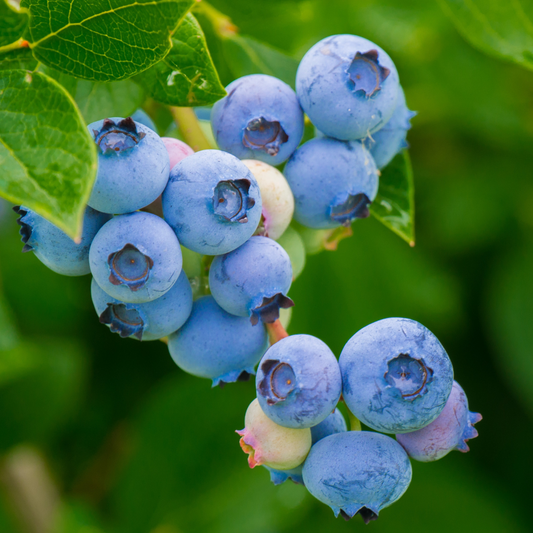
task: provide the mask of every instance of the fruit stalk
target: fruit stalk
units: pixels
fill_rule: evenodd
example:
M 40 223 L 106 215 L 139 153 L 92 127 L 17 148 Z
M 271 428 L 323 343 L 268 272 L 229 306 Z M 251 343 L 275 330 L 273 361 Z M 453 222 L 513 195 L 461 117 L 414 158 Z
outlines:
M 209 142 L 201 129 L 193 109 L 188 107 L 170 107 L 170 111 L 174 120 L 183 139 L 195 152 L 212 148 Z
M 266 326 L 268 332 L 270 343 L 271 345 L 286 337 L 290 336 L 289 335 L 281 323 L 279 319 L 272 323 L 267 323 Z

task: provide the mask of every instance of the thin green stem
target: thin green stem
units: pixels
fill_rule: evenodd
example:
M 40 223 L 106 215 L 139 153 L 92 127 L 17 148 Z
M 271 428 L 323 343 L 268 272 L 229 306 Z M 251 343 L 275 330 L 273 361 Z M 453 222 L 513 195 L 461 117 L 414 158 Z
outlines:
M 2 54 L 15 50 L 22 48 L 26 48 L 30 47 L 29 42 L 23 39 L 20 39 L 10 44 L 0 47 L 0 54 Z
M 238 29 L 229 17 L 206 2 L 200 2 L 195 8 L 195 12 L 202 14 L 208 19 L 216 34 L 223 38 L 225 37 L 229 37 L 237 33 Z
M 208 140 L 202 130 L 193 109 L 189 107 L 171 107 L 170 111 L 180 133 L 184 140 L 194 151 L 198 151 L 212 148 Z

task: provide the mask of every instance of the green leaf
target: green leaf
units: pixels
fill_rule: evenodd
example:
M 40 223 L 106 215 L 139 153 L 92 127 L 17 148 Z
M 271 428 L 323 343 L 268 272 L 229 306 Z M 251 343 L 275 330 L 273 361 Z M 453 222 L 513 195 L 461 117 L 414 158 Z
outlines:
M 31 15 L 29 29 L 31 46 L 36 58 L 48 66 L 77 77 L 97 81 L 108 81 L 126 79 L 145 70 L 165 57 L 172 45 L 170 36 L 193 4 L 195 0 L 54 0 L 23 0 L 22 5 L 28 8 Z
M 78 345 L 64 342 L 49 342 L 41 340 L 38 344 L 22 343 L 10 352 L 0 352 L 0 411 L 2 415 L 2 423 L 0 429 L 0 450 L 4 451 L 16 444 L 26 441 L 39 442 L 50 438 L 72 413 L 78 402 L 83 386 L 83 377 L 85 373 L 85 361 L 80 353 Z
M 294 88 L 297 68 L 299 63 L 295 58 L 291 57 L 272 47 L 253 38 L 236 34 L 226 33 L 221 39 L 225 59 L 234 77 L 237 78 L 247 75 L 254 74 L 265 74 L 277 77 L 289 85 Z
M 28 16 L 25 10 L 17 10 L 6 0 L 0 0 L 0 47 L 5 46 L 14 42 L 21 38 L 25 30 L 28 23 Z
M 509 60 L 533 70 L 533 3 L 515 0 L 439 0 L 445 12 L 447 12 L 464 38 L 476 47 L 488 54 Z
M 370 211 L 372 215 L 414 247 L 414 183 L 410 159 L 407 151 L 403 151 L 394 158 L 381 172 L 378 194 L 371 206 Z
M 112 83 L 106 82 L 93 82 L 86 80 L 80 80 L 52 69 L 43 71 L 57 81 L 68 91 L 75 101 L 87 124 L 107 117 L 124 117 L 131 116 L 143 103 L 145 99 L 145 93 L 142 87 L 131 80 L 124 80 Z
M 164 59 L 138 77 L 139 82 L 146 87 L 152 97 L 156 100 L 164 104 L 176 106 L 198 106 L 212 104 L 227 94 L 220 81 L 207 47 L 204 34 L 199 24 L 192 15 L 188 14 L 172 38 L 172 48 Z
M 97 161 L 95 144 L 86 128 L 82 117 L 71 98 L 62 86 L 44 74 L 19 70 L 0 71 L 0 166 L 2 170 L 0 177 L 0 195 L 12 202 L 24 205 L 45 217 L 73 238 L 79 236 L 84 211 L 96 173 Z
M 28 48 L 17 48 L 4 53 L 0 53 L 0 70 L 8 70 L 19 69 L 32 70 L 37 66 L 38 62 L 34 57 L 32 51 Z

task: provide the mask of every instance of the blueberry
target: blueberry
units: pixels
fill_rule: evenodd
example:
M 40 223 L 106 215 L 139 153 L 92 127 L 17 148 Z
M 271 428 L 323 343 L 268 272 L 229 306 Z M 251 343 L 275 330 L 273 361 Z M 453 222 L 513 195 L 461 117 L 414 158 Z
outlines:
M 164 144 L 169 156 L 170 168 L 171 169 L 186 157 L 194 154 L 194 150 L 188 145 L 182 141 L 171 137 L 162 137 L 161 139 Z
M 111 297 L 104 292 L 93 279 L 91 287 L 92 300 L 96 311 L 100 318 L 100 322 L 109 326 L 112 332 L 116 332 L 122 337 L 132 337 L 144 341 L 156 340 L 165 337 L 178 330 L 186 321 L 190 315 L 193 301 L 191 288 L 186 274 L 183 270 L 170 290 L 157 299 L 144 303 L 125 303 Z
M 366 523 L 378 518 L 379 512 L 399 499 L 408 488 L 412 475 L 412 471 L 408 456 L 401 446 L 394 440 L 386 435 L 363 431 L 348 431 L 327 436 L 312 447 L 303 467 L 303 478 L 306 487 L 315 498 L 330 506 L 336 516 L 340 514 L 347 520 L 359 513 Z
M 320 423 L 333 411 L 339 400 L 342 386 L 340 369 L 336 358 L 327 345 L 319 339 L 310 335 L 300 334 L 284 338 L 272 345 L 261 359 L 256 378 L 256 388 L 258 400 L 265 414 L 278 424 L 286 427 L 297 428 L 311 427 Z
M 116 216 L 104 225 L 94 239 L 90 249 L 89 258 L 92 273 L 97 283 L 105 292 L 119 301 L 131 303 L 141 303 L 153 300 L 162 296 L 174 285 L 182 269 L 182 257 L 179 243 L 173 231 L 160 217 L 144 212 L 136 212 L 126 215 Z
M 36 257 L 50 269 L 60 274 L 70 276 L 78 276 L 90 273 L 89 258 L 89 251 L 92 241 L 99 230 L 111 217 L 107 214 L 101 213 L 89 207 L 86 208 L 83 221 L 83 230 L 80 243 L 76 243 L 60 229 L 36 213 L 23 206 L 14 206 L 14 211 L 21 216 L 17 222 L 21 226 L 20 233 L 24 246 L 22 252 L 33 251 Z
M 468 411 L 468 402 L 464 391 L 458 383 L 454 381 L 451 393 L 442 412 L 433 422 L 418 431 L 397 435 L 397 439 L 407 452 L 409 456 L 418 461 L 426 462 L 438 460 L 454 449 L 463 452 L 468 452 L 469 448 L 465 441 L 478 436 L 477 430 L 472 426 L 482 419 L 481 415 Z
M 262 201 L 262 224 L 263 226 L 262 235 L 277 240 L 281 237 L 291 222 L 294 210 L 294 198 L 288 182 L 280 171 L 268 164 L 261 161 L 251 160 L 243 160 L 243 162 L 249 169 L 256 179 L 260 189 Z
M 157 127 L 154 122 L 151 118 L 143 109 L 140 108 L 135 111 L 131 117 L 135 123 L 141 124 L 151 129 L 156 133 L 158 133 Z
M 348 226 L 354 219 L 369 217 L 369 206 L 377 194 L 379 181 L 376 166 L 370 153 L 358 142 L 344 142 L 329 138 L 315 138 L 302 145 L 292 156 L 285 167 L 284 172 L 295 198 L 295 207 L 294 218 L 300 223 L 310 228 L 321 229 L 334 228 L 343 225 Z
M 386 433 L 406 433 L 417 430 L 429 424 L 441 413 L 451 392 L 453 381 L 453 368 L 446 352 L 436 337 L 425 327 L 416 321 L 403 318 L 387 318 L 369 325 L 357 332 L 346 344 L 339 359 L 343 382 L 343 398 L 351 412 L 367 426 Z
M 398 98 L 395 110 L 390 120 L 377 132 L 366 138 L 364 141 L 365 146 L 370 150 L 378 169 L 382 169 L 402 150 L 408 147 L 406 140 L 407 132 L 411 127 L 410 121 L 416 114 L 408 109 L 406 103 L 405 96 L 402 88 L 400 87 Z
M 98 174 L 88 204 L 99 211 L 114 214 L 122 214 L 135 211 L 152 203 L 163 191 L 167 183 L 169 175 L 169 159 L 165 146 L 158 135 L 151 129 L 128 118 L 112 118 L 94 122 L 88 126 L 89 132 L 94 136 L 98 154 Z
M 209 282 L 211 293 L 219 305 L 227 312 L 237 316 L 250 317 L 251 323 L 255 325 L 259 322 L 271 323 L 278 319 L 280 308 L 287 308 L 293 305 L 292 300 L 286 296 L 292 281 L 292 269 L 289 256 L 281 246 L 271 239 L 261 236 L 255 236 L 235 250 L 227 254 L 217 256 L 212 262 L 209 275 Z
M 169 351 L 175 363 L 184 371 L 196 376 L 211 379 L 214 386 L 246 379 L 254 373 L 254 368 L 268 346 L 268 337 L 264 325 L 253 327 L 248 319 L 231 315 L 220 308 L 211 296 L 204 296 L 194 302 L 192 312 L 188 320 L 182 328 L 169 337 Z
M 391 117 L 395 109 L 399 85 L 398 73 L 394 64 L 385 51 L 369 40 L 353 35 L 334 35 L 321 40 L 306 53 L 298 68 L 296 79 L 296 90 L 301 106 L 314 125 L 328 136 L 343 140 L 352 140 L 361 139 L 379 130 Z
M 311 433 L 309 429 L 291 429 L 277 425 L 264 414 L 256 398 L 248 407 L 245 417 L 245 429 L 236 431 L 241 436 L 240 445 L 244 452 L 249 454 L 248 463 L 251 468 L 262 465 L 276 469 L 287 470 L 294 468 L 303 463 L 311 447 Z
M 192 250 L 205 255 L 215 255 L 227 253 L 240 246 L 253 235 L 260 221 L 262 205 L 259 188 L 253 175 L 243 163 L 230 154 L 217 150 L 204 150 L 187 157 L 172 169 L 168 185 L 163 194 L 163 211 L 165 219 L 175 231 L 181 244 Z
M 311 428 L 312 445 L 327 436 L 337 433 L 346 432 L 347 428 L 345 420 L 341 412 L 336 408 L 327 418 L 317 425 Z M 289 470 L 278 470 L 268 467 L 271 480 L 274 485 L 279 485 L 289 479 L 298 484 L 304 484 L 303 477 L 303 464 Z
M 287 84 L 274 77 L 260 74 L 256 74 L 238 78 L 226 87 L 227 96 L 215 103 L 211 115 L 212 130 L 218 146 L 222 149 L 241 159 L 257 159 L 275 166 L 280 164 L 289 158 L 301 141 L 304 129 L 304 116 L 295 93 Z

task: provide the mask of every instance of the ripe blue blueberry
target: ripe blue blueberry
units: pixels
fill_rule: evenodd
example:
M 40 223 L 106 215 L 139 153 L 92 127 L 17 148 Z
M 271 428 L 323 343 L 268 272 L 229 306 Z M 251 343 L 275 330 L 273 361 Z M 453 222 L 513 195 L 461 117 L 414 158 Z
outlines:
M 155 300 L 171 289 L 180 274 L 182 267 L 182 257 L 179 243 L 173 231 L 161 218 L 146 212 L 137 212 L 126 215 L 116 216 L 103 226 L 94 239 L 90 249 L 89 258 L 91 271 L 96 282 L 106 293 L 122 302 L 139 303 Z
M 186 321 L 190 315 L 193 301 L 191 287 L 186 274 L 183 270 L 170 290 L 157 299 L 144 303 L 125 303 L 109 296 L 100 288 L 94 279 L 92 280 L 91 291 L 92 298 L 95 309 L 100 318 L 100 322 L 109 326 L 112 332 L 116 332 L 122 337 L 132 337 L 144 341 L 156 340 L 165 337 L 178 330 Z
M 23 206 L 14 206 L 14 211 L 21 216 L 17 222 L 21 226 L 20 233 L 24 246 L 22 252 L 33 251 L 36 257 L 50 269 L 60 274 L 70 276 L 78 276 L 90 273 L 89 258 L 89 251 L 92 241 L 99 230 L 111 217 L 107 214 L 101 213 L 89 207 L 86 208 L 83 221 L 83 230 L 80 243 L 76 243 L 60 229 L 36 213 Z
M 162 193 L 168 181 L 169 173 L 169 158 L 165 146 L 158 135 L 150 128 L 135 122 L 130 117 L 125 119 L 114 118 L 97 121 L 88 126 L 88 130 L 93 136 L 97 146 L 98 158 L 98 174 L 88 204 L 95 209 L 106 213 L 119 214 L 133 212 L 150 204 Z
M 187 157 L 172 169 L 168 185 L 163 194 L 162 199 L 164 218 L 177 234 L 181 244 L 192 250 L 205 255 L 216 255 L 230 252 L 248 240 L 254 233 L 260 221 L 262 206 L 259 188 L 253 175 L 243 163 L 232 155 L 218 150 L 203 150 Z
M 282 247 L 273 240 L 262 236 L 255 236 L 235 250 L 227 254 L 217 256 L 212 262 L 209 275 L 209 284 L 212 295 L 220 306 L 227 312 L 237 316 L 250 317 L 251 323 L 255 325 L 260 320 L 266 323 L 271 323 L 278 319 L 280 308 L 287 308 L 293 306 L 293 301 L 286 296 L 292 281 L 292 268 L 289 256 Z
M 327 418 L 317 425 L 311 428 L 312 445 L 327 436 L 337 433 L 346 432 L 347 428 L 345 420 L 341 412 L 336 408 Z M 304 484 L 303 477 L 303 464 L 289 470 L 278 470 L 267 467 L 270 473 L 270 477 L 273 484 L 278 485 L 289 479 L 298 484 Z
M 352 140 L 361 139 L 379 130 L 391 117 L 395 109 L 399 83 L 399 78 L 395 65 L 385 51 L 369 40 L 353 35 L 335 35 L 321 40 L 306 53 L 299 66 L 296 79 L 296 90 L 301 106 L 314 125 L 328 136 L 343 140 Z
M 320 423 L 333 411 L 339 400 L 342 386 L 340 369 L 336 358 L 327 345 L 319 339 L 310 335 L 300 334 L 283 338 L 270 347 L 260 362 L 256 378 L 256 389 L 258 400 L 265 414 L 279 425 L 292 428 L 301 428 L 312 427 Z
M 194 302 L 192 312 L 188 320 L 182 328 L 169 337 L 169 351 L 175 363 L 184 371 L 199 377 L 211 379 L 214 386 L 247 379 L 254 374 L 254 368 L 268 346 L 268 338 L 265 327 L 261 325 L 254 327 L 247 318 L 237 317 L 224 311 L 211 296 L 204 296 Z
M 411 465 L 407 454 L 397 442 L 388 436 L 377 433 L 362 431 L 349 431 L 328 436 L 313 445 L 303 467 L 303 478 L 306 487 L 313 496 L 331 507 L 336 517 L 340 514 L 347 520 L 359 513 L 365 522 L 377 519 L 380 511 L 395 502 L 408 488 L 412 475 Z
M 300 223 L 313 229 L 324 229 L 350 225 L 354 219 L 369 217 L 369 206 L 377 194 L 379 181 L 377 170 L 371 154 L 358 141 L 346 142 L 328 138 L 316 138 L 307 142 L 296 151 L 285 166 L 284 172 L 295 198 L 295 207 L 294 218 Z
M 469 448 L 465 441 L 478 436 L 477 430 L 472 426 L 482 419 L 481 414 L 468 411 L 468 402 L 464 391 L 458 383 L 454 381 L 451 393 L 442 412 L 433 422 L 418 431 L 397 435 L 398 441 L 413 459 L 424 462 L 434 461 L 443 457 L 453 450 L 458 450 L 462 452 L 468 452 Z
M 227 96 L 215 103 L 211 115 L 212 130 L 218 146 L 222 149 L 241 159 L 257 159 L 274 166 L 279 165 L 290 157 L 302 139 L 304 128 L 304 116 L 295 93 L 287 84 L 274 77 L 260 74 L 256 74 L 238 78 L 226 87 Z
M 339 359 L 343 382 L 343 398 L 351 412 L 367 426 L 386 433 L 406 433 L 417 430 L 431 423 L 442 411 L 450 394 L 453 383 L 453 368 L 445 350 L 433 333 L 416 321 L 403 318 L 387 318 L 369 325 L 357 332 L 346 344 Z
M 409 110 L 407 107 L 404 93 L 402 88 L 400 87 L 396 108 L 390 120 L 381 129 L 364 140 L 365 145 L 372 155 L 378 169 L 382 169 L 402 150 L 408 147 L 406 139 L 407 135 L 407 131 L 411 128 L 410 119 L 414 117 L 416 113 Z

